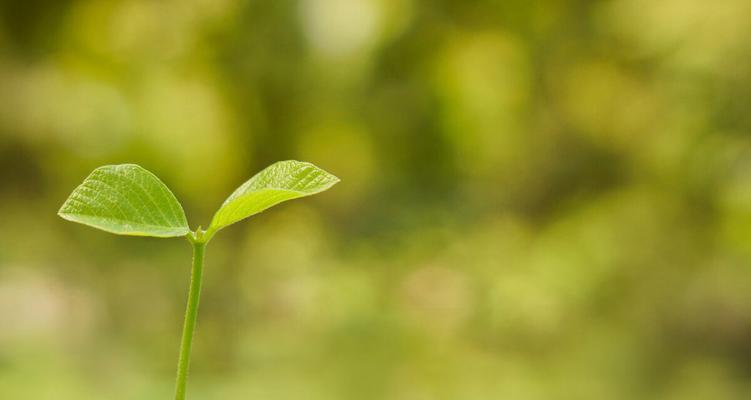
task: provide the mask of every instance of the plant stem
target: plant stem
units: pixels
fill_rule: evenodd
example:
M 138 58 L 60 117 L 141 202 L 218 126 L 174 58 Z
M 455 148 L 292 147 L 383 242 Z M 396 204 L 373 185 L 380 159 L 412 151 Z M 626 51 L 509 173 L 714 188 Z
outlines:
M 193 248 L 193 259 L 189 291 L 182 336 L 178 363 L 175 400 L 184 400 L 186 396 L 186 385 L 191 353 L 193 336 L 197 315 L 201 288 L 203 264 L 206 242 L 200 238 L 195 239 L 188 236 Z M 198 233 L 200 236 L 200 227 Z

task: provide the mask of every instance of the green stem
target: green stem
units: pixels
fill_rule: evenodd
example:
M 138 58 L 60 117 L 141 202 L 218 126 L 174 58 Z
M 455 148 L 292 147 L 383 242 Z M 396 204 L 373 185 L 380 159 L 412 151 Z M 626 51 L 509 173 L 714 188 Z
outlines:
M 203 264 L 206 242 L 200 238 L 201 231 L 199 227 L 195 236 L 188 236 L 193 248 L 193 259 L 189 292 L 179 356 L 177 374 L 175 400 L 184 400 L 186 396 L 186 385 L 191 353 L 194 330 L 197 316 L 201 288 Z

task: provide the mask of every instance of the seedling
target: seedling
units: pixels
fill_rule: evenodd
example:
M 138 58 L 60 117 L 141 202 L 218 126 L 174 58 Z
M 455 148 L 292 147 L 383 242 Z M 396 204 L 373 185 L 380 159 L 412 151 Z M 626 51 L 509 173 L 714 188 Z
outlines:
M 186 385 L 194 331 L 200 295 L 205 247 L 214 235 L 223 228 L 285 201 L 317 194 L 328 189 L 339 182 L 338 178 L 310 163 L 289 160 L 275 163 L 258 173 L 235 190 L 215 213 L 208 229 L 202 230 L 200 226 L 193 232 L 189 228 L 183 208 L 174 195 L 154 174 L 135 164 L 108 165 L 97 168 L 71 194 L 57 213 L 63 218 L 109 232 L 122 235 L 161 237 L 186 237 L 193 247 L 193 257 L 189 291 L 178 362 L 175 400 L 183 400 L 186 396 Z

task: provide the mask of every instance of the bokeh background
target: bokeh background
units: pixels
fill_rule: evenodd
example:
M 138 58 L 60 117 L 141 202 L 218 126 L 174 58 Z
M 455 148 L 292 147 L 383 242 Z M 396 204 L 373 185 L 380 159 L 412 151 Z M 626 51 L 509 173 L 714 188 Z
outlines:
M 208 223 L 214 210 L 234 188 L 273 160 L 309 160 L 342 177 L 342 183 L 323 195 L 282 205 L 222 232 L 210 245 L 189 390 L 191 399 L 335 400 L 642 399 L 751 399 L 751 2 L 740 0 L 493 1 L 489 0 L 4 0 L 0 6 L 0 399 L 172 399 L 175 364 L 188 283 L 190 248 L 186 241 L 119 237 L 63 221 L 55 213 L 72 189 L 97 165 L 137 162 L 161 177 L 184 204 L 192 227 Z

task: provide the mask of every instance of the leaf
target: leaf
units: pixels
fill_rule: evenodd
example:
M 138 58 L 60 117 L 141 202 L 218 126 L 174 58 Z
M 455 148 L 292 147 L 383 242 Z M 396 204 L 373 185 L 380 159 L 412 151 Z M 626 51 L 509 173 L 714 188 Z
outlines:
M 131 164 L 103 166 L 96 169 L 72 192 L 57 214 L 63 218 L 116 234 L 140 236 L 169 237 L 185 236 L 190 231 L 183 209 L 171 191 L 152 173 L 137 165 Z
M 268 208 L 285 201 L 308 196 L 319 193 L 328 189 L 339 182 L 339 178 L 310 163 L 291 160 L 275 163 L 261 171 L 243 184 L 229 196 L 214 216 L 209 229 L 212 233 L 229 225 L 263 211 Z

